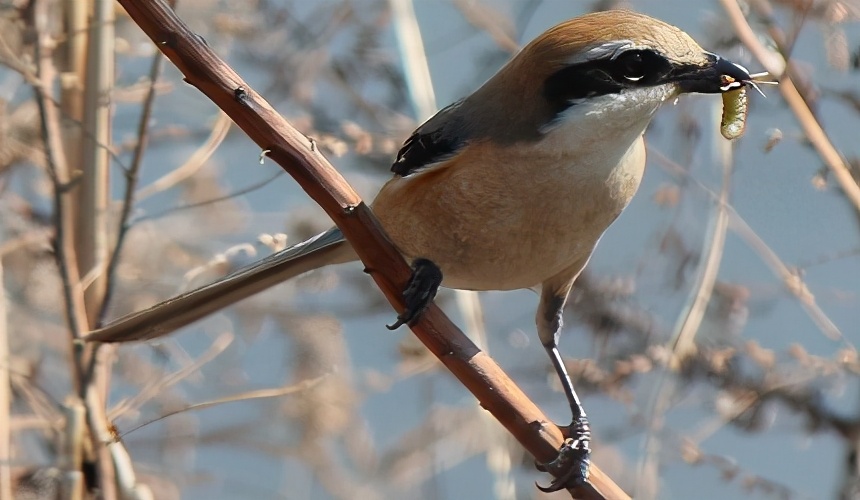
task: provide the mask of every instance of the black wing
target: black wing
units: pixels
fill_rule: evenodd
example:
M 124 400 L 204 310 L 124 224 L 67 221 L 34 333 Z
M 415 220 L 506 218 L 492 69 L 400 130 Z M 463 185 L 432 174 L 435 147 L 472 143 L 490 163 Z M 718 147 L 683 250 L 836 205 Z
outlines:
M 404 177 L 410 175 L 427 166 L 444 160 L 452 156 L 468 142 L 469 133 L 460 114 L 461 100 L 441 110 L 418 128 L 406 141 L 398 153 L 397 157 L 391 168 L 392 173 Z

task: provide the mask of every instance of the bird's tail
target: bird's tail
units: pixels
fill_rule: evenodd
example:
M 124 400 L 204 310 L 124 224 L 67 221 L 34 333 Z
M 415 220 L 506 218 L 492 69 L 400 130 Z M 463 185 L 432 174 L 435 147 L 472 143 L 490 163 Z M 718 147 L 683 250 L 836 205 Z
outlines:
M 87 340 L 106 342 L 117 342 L 149 339 L 163 336 L 221 309 L 303 273 L 329 265 L 357 260 L 357 256 L 351 246 L 347 243 L 339 229 L 333 228 L 310 239 L 269 256 L 252 265 L 237 271 L 213 283 L 182 294 L 144 310 L 124 317 L 86 336 Z

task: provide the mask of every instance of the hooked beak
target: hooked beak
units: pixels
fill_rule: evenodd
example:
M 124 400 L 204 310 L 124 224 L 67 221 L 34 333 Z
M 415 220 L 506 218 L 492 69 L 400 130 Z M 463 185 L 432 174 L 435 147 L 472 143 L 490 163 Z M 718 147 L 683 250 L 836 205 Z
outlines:
M 723 58 L 716 54 L 706 53 L 707 62 L 701 66 L 685 66 L 677 68 L 670 77 L 672 81 L 677 83 L 681 92 L 712 93 L 719 93 L 738 88 L 752 81 L 752 77 L 747 69 L 740 65 Z

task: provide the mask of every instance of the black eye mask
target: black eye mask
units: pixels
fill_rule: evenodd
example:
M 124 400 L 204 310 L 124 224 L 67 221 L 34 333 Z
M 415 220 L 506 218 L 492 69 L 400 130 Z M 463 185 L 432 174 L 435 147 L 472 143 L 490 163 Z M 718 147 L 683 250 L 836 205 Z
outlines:
M 556 112 L 560 112 L 574 104 L 576 100 L 603 95 L 618 93 L 624 89 L 654 86 L 666 83 L 673 70 L 671 63 L 663 56 L 651 50 L 629 49 L 612 58 L 605 58 L 566 66 L 549 76 L 544 83 L 543 94 Z

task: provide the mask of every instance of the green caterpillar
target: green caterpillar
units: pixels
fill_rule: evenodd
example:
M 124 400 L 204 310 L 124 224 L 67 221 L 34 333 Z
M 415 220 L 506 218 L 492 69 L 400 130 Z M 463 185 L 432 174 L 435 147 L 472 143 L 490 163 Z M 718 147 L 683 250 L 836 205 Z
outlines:
M 744 134 L 745 130 L 748 111 L 748 99 L 746 87 L 742 86 L 736 89 L 727 91 L 722 93 L 723 109 L 720 128 L 721 133 L 726 139 L 733 140 L 739 138 Z

